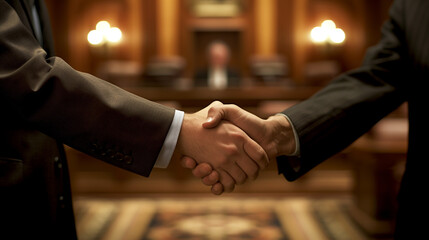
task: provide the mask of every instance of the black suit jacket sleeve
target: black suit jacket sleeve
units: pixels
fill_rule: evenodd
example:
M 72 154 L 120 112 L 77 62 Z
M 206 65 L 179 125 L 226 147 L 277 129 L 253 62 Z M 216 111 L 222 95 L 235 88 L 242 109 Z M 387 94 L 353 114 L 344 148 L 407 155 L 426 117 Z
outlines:
M 2 118 L 10 118 L 22 121 L 29 127 L 37 129 L 50 136 L 55 138 L 76 149 L 120 167 L 142 175 L 148 176 L 156 160 L 170 126 L 174 113 L 174 109 L 167 108 L 134 95 L 93 76 L 75 70 L 58 57 L 46 58 L 46 52 L 41 48 L 31 32 L 23 23 L 14 10 L 4 1 L 0 1 L 0 105 L 2 109 L 14 109 L 2 114 Z
M 298 158 L 301 165 L 300 171 L 295 172 L 289 164 L 290 157 L 283 156 L 278 158 L 279 172 L 284 174 L 287 179 L 291 181 L 299 177 L 327 158 L 342 150 L 367 131 L 378 121 L 396 108 L 405 101 L 407 96 L 406 75 L 409 63 L 406 52 L 405 37 L 403 32 L 402 1 L 395 1 L 391 8 L 389 20 L 383 25 L 381 42 L 368 50 L 363 65 L 358 69 L 346 73 L 333 80 L 328 86 L 310 98 L 284 111 L 295 127 L 299 137 L 301 154 Z

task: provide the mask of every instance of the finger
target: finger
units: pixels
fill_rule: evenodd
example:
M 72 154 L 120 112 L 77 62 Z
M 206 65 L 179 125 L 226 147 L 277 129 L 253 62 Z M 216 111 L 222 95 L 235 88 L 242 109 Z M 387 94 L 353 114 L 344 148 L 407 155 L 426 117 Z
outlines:
M 209 107 L 213 107 L 225 105 L 220 101 L 216 100 L 217 101 L 213 101 L 209 106 Z
M 248 141 L 245 142 L 243 147 L 248 156 L 256 163 L 257 163 L 260 169 L 264 169 L 268 166 L 269 162 L 269 160 L 268 156 L 263 148 L 257 143 L 253 140 L 249 138 Z
M 253 114 L 248 112 L 237 106 L 233 104 L 225 105 L 211 107 L 208 111 L 207 118 L 203 124 L 203 128 L 213 128 L 217 126 L 222 120 L 226 120 L 239 127 L 245 132 L 253 139 L 259 142 L 263 141 L 262 137 L 265 130 L 263 120 Z
M 211 189 L 212 193 L 216 195 L 220 195 L 224 192 L 224 188 L 222 184 L 221 183 L 217 183 L 213 185 Z
M 234 190 L 235 186 L 235 182 L 233 178 L 225 171 L 223 170 L 219 170 L 220 179 L 220 183 L 223 185 L 223 190 L 226 192 L 232 192 Z
M 205 122 L 203 123 L 203 127 L 208 129 L 209 128 L 213 128 L 217 126 L 225 117 L 225 113 L 223 107 L 224 106 L 212 106 L 208 111 L 207 118 Z
M 207 117 L 208 115 L 209 109 L 211 109 L 213 107 L 218 107 L 223 106 L 223 103 L 219 101 L 213 101 L 212 103 L 199 111 L 197 113 L 203 117 Z
M 254 180 L 258 177 L 259 172 L 260 168 L 256 162 L 248 157 L 243 159 L 241 159 L 237 161 L 237 165 L 244 171 L 249 179 Z M 247 152 L 246 155 L 247 156 L 248 156 Z
M 219 173 L 216 171 L 212 171 L 209 175 L 203 178 L 202 181 L 205 185 L 210 186 L 211 186 L 217 183 L 220 179 L 219 177 Z
M 184 168 L 190 169 L 194 169 L 196 167 L 197 163 L 194 159 L 190 158 L 191 157 L 184 156 L 183 158 L 182 156 L 181 163 Z
M 244 184 L 247 179 L 247 175 L 239 166 L 235 161 L 229 161 L 227 165 L 225 166 L 224 164 L 223 170 L 225 170 L 234 180 L 236 184 Z
M 195 177 L 199 178 L 203 178 L 210 175 L 211 174 L 213 170 L 211 166 L 207 163 L 200 163 L 194 168 L 192 172 Z

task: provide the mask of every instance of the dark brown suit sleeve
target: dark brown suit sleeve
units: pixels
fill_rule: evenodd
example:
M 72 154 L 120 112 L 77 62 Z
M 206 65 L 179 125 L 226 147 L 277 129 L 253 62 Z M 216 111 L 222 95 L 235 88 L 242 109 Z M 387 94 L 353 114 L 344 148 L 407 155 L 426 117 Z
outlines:
M 296 179 L 304 174 L 321 162 L 342 150 L 366 132 L 378 121 L 396 108 L 407 99 L 407 90 L 405 73 L 410 73 L 408 63 L 404 38 L 401 1 L 395 1 L 390 12 L 390 18 L 384 25 L 382 31 L 383 36 L 379 44 L 368 50 L 364 63 L 360 68 L 341 75 L 321 91 L 310 98 L 284 111 L 293 123 L 299 136 L 301 154 L 298 158 L 302 168 L 296 173 L 289 164 L 290 157 L 283 156 L 278 158 L 279 172 L 285 175 L 287 179 L 291 181 Z
M 46 59 L 46 53 L 40 46 L 29 30 L 25 27 L 16 13 L 6 2 L 0 0 L 0 96 L 2 109 L 13 109 L 12 112 L 3 112 L 1 117 L 8 117 L 22 121 L 31 128 L 35 128 L 44 133 L 78 150 L 115 165 L 141 175 L 148 176 L 157 158 L 174 115 L 174 110 L 136 96 L 102 80 L 88 74 L 76 71 L 60 58 L 56 57 Z

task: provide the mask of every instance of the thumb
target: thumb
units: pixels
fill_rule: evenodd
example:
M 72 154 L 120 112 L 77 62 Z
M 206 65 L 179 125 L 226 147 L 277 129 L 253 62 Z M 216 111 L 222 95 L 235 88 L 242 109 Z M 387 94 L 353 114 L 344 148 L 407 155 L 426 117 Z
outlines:
M 203 128 L 205 128 L 207 129 L 216 127 L 222 120 L 223 118 L 224 120 L 225 114 L 224 109 L 220 106 L 212 106 L 208 111 L 207 119 L 206 120 L 203 124 Z

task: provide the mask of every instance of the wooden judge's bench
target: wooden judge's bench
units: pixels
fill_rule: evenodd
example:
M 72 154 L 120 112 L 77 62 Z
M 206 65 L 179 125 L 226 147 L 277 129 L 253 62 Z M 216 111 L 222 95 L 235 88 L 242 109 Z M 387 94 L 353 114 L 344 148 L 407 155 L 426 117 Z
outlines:
M 396 205 L 396 195 L 404 166 L 407 143 L 407 106 L 403 105 L 393 113 L 381 121 L 369 132 L 344 151 L 329 159 L 295 182 L 290 183 L 277 173 L 276 163 L 271 163 L 268 169 L 264 170 L 256 181 L 239 186 L 232 195 L 257 195 L 274 197 L 279 196 L 351 196 L 355 204 L 349 211 L 366 231 L 374 235 L 392 232 L 392 226 Z M 173 161 L 167 169 L 154 169 L 149 179 L 111 166 L 67 147 L 73 190 L 75 195 L 154 194 L 159 195 L 182 194 L 209 194 L 210 190 L 197 179 L 193 178 L 189 170 L 183 169 L 178 161 Z M 298 86 L 282 83 L 270 85 L 260 85 L 256 84 L 242 87 L 220 90 L 186 87 L 181 88 L 163 87 L 122 86 L 127 90 L 144 98 L 177 108 L 186 112 L 194 112 L 206 106 L 215 100 L 236 104 L 257 115 L 264 118 L 281 111 L 309 97 L 318 91 L 321 87 L 313 86 Z

